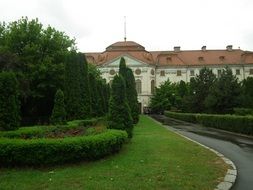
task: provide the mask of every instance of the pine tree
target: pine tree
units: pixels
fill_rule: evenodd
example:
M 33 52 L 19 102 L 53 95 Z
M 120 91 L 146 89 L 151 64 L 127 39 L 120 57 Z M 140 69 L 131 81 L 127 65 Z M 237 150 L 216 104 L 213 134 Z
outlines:
M 81 109 L 81 117 L 83 118 L 85 118 L 89 117 L 91 109 L 90 91 L 89 87 L 88 72 L 88 68 L 86 58 L 84 54 L 80 53 L 77 54 L 78 58 L 80 71 L 80 85 L 81 101 L 81 105 L 80 103 Z
M 18 96 L 19 96 L 18 83 L 15 74 L 11 72 L 4 72 L 0 73 L 0 128 L 1 128 L 5 130 L 13 130 L 18 128 L 20 124 L 20 104 Z
M 208 112 L 215 113 L 223 113 L 221 114 L 227 113 L 231 113 L 233 112 L 233 108 L 238 106 L 239 104 L 239 99 L 241 88 L 239 83 L 238 82 L 238 78 L 234 75 L 232 74 L 232 70 L 227 67 L 226 69 L 223 69 L 221 75 L 210 89 L 210 92 L 207 97 L 205 101 L 205 104 L 207 108 Z
M 82 119 L 82 108 L 81 99 L 80 78 L 80 66 L 77 57 L 76 52 L 72 51 L 69 55 L 65 65 L 65 89 L 64 93 L 66 98 L 66 103 L 67 119 Z
M 97 84 L 95 76 L 91 73 L 88 74 L 89 80 L 90 93 L 91 109 L 91 116 L 95 117 L 98 116 L 99 116 L 99 104 L 98 100 L 99 96 L 98 95 Z
M 126 66 L 125 59 L 122 57 L 120 60 L 119 71 L 119 75 L 121 75 L 122 76 L 124 80 L 126 85 L 126 89 L 127 101 L 130 108 L 131 115 L 135 124 L 138 122 L 139 118 L 139 109 L 138 105 L 137 94 L 135 84 L 135 79 L 131 69 Z
M 126 95 L 126 91 L 124 79 L 120 75 L 116 75 L 113 80 L 112 85 L 110 101 L 109 106 L 109 113 L 108 120 L 109 128 L 124 130 L 128 133 L 128 138 L 132 138 L 133 125 L 133 121 L 131 116 L 130 109 L 127 102 Z
M 51 119 L 51 123 L 54 124 L 64 124 L 66 121 L 66 114 L 64 100 L 64 95 L 62 90 L 58 89 L 55 95 L 54 103 L 54 107 L 52 111 Z
M 132 117 L 135 124 L 138 123 L 139 119 L 139 109 L 137 97 L 137 93 L 135 83 L 135 79 L 132 70 L 129 68 L 127 68 L 126 75 L 126 91 L 127 99 L 131 112 Z

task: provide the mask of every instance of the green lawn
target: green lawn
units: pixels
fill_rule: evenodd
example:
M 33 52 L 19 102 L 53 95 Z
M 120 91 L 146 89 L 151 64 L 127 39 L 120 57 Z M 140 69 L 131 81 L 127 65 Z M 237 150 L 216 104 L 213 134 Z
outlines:
M 165 129 L 151 119 L 145 116 L 141 116 L 140 121 L 135 128 L 133 139 L 117 154 L 95 162 L 85 162 L 73 165 L 67 165 L 40 169 L 24 168 L 16 168 L 12 169 L 0 168 L 0 189 L 8 190 L 9 189 L 27 190 L 64 189 L 72 190 L 81 189 L 96 189 L 100 190 L 125 189 L 133 190 L 142 189 L 187 190 L 201 190 L 214 189 L 220 180 L 225 175 L 226 167 L 221 160 L 212 153 L 193 143 L 188 141 L 177 135 Z

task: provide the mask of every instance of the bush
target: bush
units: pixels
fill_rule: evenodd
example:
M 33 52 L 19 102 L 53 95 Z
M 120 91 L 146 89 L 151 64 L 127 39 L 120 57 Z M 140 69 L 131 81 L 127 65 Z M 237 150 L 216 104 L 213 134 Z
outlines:
M 0 129 L 9 130 L 14 130 L 18 128 L 20 123 L 20 104 L 18 96 L 19 94 L 18 86 L 18 82 L 14 73 L 10 72 L 1 72 L 0 75 Z
M 233 111 L 234 109 L 234 114 L 237 115 L 245 116 L 248 115 L 253 115 L 253 109 L 247 108 L 234 108 Z
M 166 112 L 165 114 L 166 116 L 185 121 L 202 124 L 202 125 L 207 127 L 211 127 L 228 131 L 233 132 L 250 135 L 253 135 L 253 117 L 251 116 L 245 116 L 225 115 L 204 114 L 192 114 L 182 113 Z
M 56 124 L 62 124 L 66 123 L 66 114 L 64 100 L 64 95 L 62 90 L 58 89 L 55 95 L 54 103 L 54 107 L 52 111 L 51 119 L 51 123 Z
M 96 135 L 90 136 L 72 137 L 60 139 L 34 139 L 30 140 L 18 139 L 14 139 L 0 138 L 0 161 L 1 165 L 6 166 L 40 166 L 57 164 L 81 161 L 82 160 L 95 160 L 119 151 L 123 144 L 127 138 L 127 134 L 125 131 L 115 130 L 107 130 L 106 132 Z
M 182 113 L 174 112 L 166 111 L 165 114 L 166 116 L 181 120 L 188 122 L 195 123 L 197 123 L 196 114 L 190 113 Z

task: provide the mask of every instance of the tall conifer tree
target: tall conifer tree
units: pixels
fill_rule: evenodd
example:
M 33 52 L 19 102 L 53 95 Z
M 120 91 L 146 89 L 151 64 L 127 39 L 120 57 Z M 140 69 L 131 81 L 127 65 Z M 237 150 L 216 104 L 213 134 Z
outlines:
M 108 120 L 109 128 L 124 130 L 128 133 L 128 137 L 131 138 L 132 136 L 133 126 L 133 122 L 129 107 L 127 102 L 126 95 L 126 91 L 125 84 L 124 80 L 121 75 L 116 75 L 113 80 L 112 85 L 110 101 L 109 106 L 109 113 Z
M 62 90 L 58 89 L 55 95 L 54 103 L 54 107 L 52 111 L 51 119 L 51 123 L 56 124 L 64 124 L 66 121 L 66 114 L 64 100 L 64 95 Z
M 20 104 L 18 96 L 19 95 L 18 84 L 15 74 L 11 72 L 1 72 L 0 75 L 0 128 L 4 129 L 5 130 L 13 130 L 18 128 L 20 123 Z

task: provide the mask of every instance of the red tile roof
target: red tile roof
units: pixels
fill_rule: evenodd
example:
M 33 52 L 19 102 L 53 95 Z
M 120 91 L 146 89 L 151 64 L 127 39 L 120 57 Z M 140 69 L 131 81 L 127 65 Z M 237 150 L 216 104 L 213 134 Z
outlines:
M 97 53 L 85 53 L 87 58 L 88 62 L 98 65 L 102 65 L 122 56 L 127 55 L 141 61 L 151 65 L 166 66 L 189 66 L 218 65 L 241 64 L 253 64 L 253 52 L 243 51 L 239 49 L 225 50 L 198 50 L 184 51 L 180 50 L 179 52 L 171 51 L 146 51 L 144 47 L 137 43 L 132 41 L 120 41 L 122 42 L 117 42 L 107 47 L 105 52 Z

